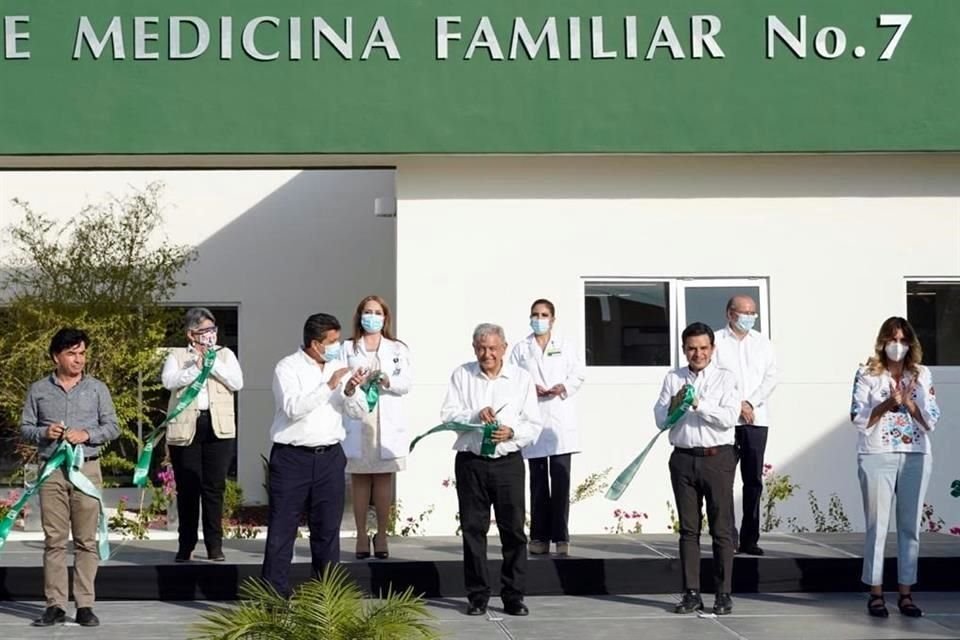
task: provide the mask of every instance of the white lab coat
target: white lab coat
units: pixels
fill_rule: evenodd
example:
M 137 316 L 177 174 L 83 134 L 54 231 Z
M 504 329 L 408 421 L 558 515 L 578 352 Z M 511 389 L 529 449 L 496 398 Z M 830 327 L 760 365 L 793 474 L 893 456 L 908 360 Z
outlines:
M 579 452 L 576 407 L 573 397 L 584 382 L 586 372 L 582 354 L 575 342 L 553 331 L 545 350 L 541 350 L 533 333 L 515 345 L 510 356 L 510 362 L 529 371 L 535 384 L 549 389 L 557 384 L 563 384 L 567 392 L 566 397 L 555 396 L 538 399 L 543 429 L 539 437 L 533 444 L 522 449 L 524 458 L 537 458 Z
M 383 338 L 376 354 L 380 360 L 381 370 L 389 377 L 390 387 L 381 390 L 378 406 L 380 413 L 380 458 L 385 460 L 405 457 L 408 453 L 411 438 L 403 411 L 402 397 L 408 393 L 412 382 L 412 370 L 409 350 L 404 344 Z M 360 458 L 362 454 L 361 434 L 362 430 L 362 422 L 344 415 L 344 426 L 346 433 L 343 448 L 348 458 Z M 361 340 L 358 352 L 354 352 L 354 344 L 352 340 L 346 340 L 343 345 L 343 354 L 352 370 L 369 367 L 366 348 Z

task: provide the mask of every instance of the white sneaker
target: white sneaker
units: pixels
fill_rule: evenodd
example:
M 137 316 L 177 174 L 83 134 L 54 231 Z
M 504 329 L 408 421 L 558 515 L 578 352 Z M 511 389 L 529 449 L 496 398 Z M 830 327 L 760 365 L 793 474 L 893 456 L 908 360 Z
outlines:
M 565 557 L 569 555 L 569 542 L 556 542 L 556 552 L 558 556 Z
M 531 540 L 528 545 L 529 553 L 532 555 L 543 555 L 549 553 L 549 543 L 535 540 Z

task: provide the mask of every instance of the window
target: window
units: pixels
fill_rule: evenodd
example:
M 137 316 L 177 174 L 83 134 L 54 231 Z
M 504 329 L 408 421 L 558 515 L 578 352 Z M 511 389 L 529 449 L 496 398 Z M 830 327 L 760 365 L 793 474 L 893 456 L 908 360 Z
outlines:
M 594 366 L 666 366 L 670 364 L 670 345 L 669 282 L 639 282 L 635 283 L 588 283 L 585 290 L 586 336 L 586 364 Z
M 716 330 L 726 325 L 726 303 L 735 294 L 748 294 L 757 302 L 759 317 L 755 329 L 769 336 L 769 321 L 767 295 L 768 283 L 764 278 L 742 278 L 738 279 L 680 279 L 658 280 L 590 281 L 585 283 L 586 362 L 588 366 L 675 366 L 684 361 L 680 352 L 679 338 L 684 328 L 692 322 L 704 322 Z
M 907 282 L 907 318 L 914 327 L 923 348 L 923 362 L 931 366 L 960 366 L 960 333 L 956 330 L 960 325 L 960 281 L 917 280 Z

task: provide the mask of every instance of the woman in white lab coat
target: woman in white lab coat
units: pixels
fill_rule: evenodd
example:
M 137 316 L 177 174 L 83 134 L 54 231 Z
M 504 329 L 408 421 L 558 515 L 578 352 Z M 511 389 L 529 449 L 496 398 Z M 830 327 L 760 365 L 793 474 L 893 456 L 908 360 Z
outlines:
M 387 531 L 396 472 L 405 469 L 405 457 L 409 449 L 410 439 L 402 408 L 402 397 L 408 393 L 412 380 L 409 349 L 392 334 L 392 315 L 389 307 L 383 298 L 373 295 L 364 298 L 357 307 L 353 321 L 353 338 L 345 341 L 343 349 L 351 370 L 365 369 L 372 373 L 379 372 L 380 397 L 376 406 L 362 421 L 344 416 L 346 436 L 343 445 L 348 460 L 346 470 L 351 476 L 354 514 L 357 530 L 356 558 L 363 559 L 370 558 L 370 540 L 367 534 L 367 517 L 371 496 L 375 507 L 378 530 L 373 540 L 374 556 L 380 559 L 388 558 Z
M 531 554 L 548 554 L 550 541 L 555 542 L 558 555 L 567 555 L 569 551 L 569 535 L 568 528 L 571 456 L 579 450 L 575 404 L 572 398 L 585 380 L 585 367 L 580 349 L 573 341 L 554 332 L 555 307 L 549 300 L 537 299 L 531 307 L 530 322 L 533 333 L 515 346 L 511 353 L 510 362 L 527 370 L 532 376 L 536 386 L 543 427 L 541 434 L 536 442 L 522 450 L 529 463 L 530 476 L 531 525 L 529 550 Z

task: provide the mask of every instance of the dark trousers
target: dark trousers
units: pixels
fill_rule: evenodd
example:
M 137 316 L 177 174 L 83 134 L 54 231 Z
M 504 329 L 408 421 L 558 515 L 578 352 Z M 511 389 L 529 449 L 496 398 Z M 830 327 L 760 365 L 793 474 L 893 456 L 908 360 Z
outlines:
M 760 534 L 760 518 L 761 498 L 763 491 L 763 477 L 764 457 L 767 440 L 768 428 L 764 426 L 746 425 L 737 425 L 736 430 L 736 443 L 743 486 L 742 497 L 743 515 L 739 532 L 739 547 L 745 549 L 757 546 Z M 734 539 L 737 544 L 737 533 L 735 532 Z
M 267 539 L 261 577 L 284 596 L 290 596 L 289 571 L 301 516 L 306 512 L 309 530 L 313 573 L 319 576 L 327 566 L 339 562 L 340 550 L 339 534 L 344 508 L 346 457 L 339 443 L 323 450 L 274 444 L 271 451 L 269 463 L 269 510 Z
M 683 589 L 700 590 L 700 540 L 702 516 L 702 505 L 705 498 L 708 524 L 713 544 L 714 587 L 717 593 L 730 593 L 732 588 L 732 571 L 734 552 L 733 537 L 733 485 L 736 468 L 736 452 L 734 446 L 725 446 L 714 456 L 698 456 L 675 449 L 670 458 L 669 466 L 680 526 L 679 551 L 683 574 Z
M 517 451 L 499 458 L 486 458 L 465 452 L 456 454 L 455 471 L 463 544 L 465 584 L 469 600 L 485 602 L 490 598 L 487 565 L 487 534 L 490 523 L 490 510 L 492 505 L 502 545 L 501 596 L 504 602 L 522 600 L 525 589 L 527 554 L 527 541 L 524 531 L 525 509 L 525 470 L 522 457 Z
M 226 485 L 226 478 L 233 456 L 235 440 L 218 438 L 214 433 L 209 411 L 201 411 L 197 417 L 195 437 L 189 446 L 169 446 L 170 457 L 176 484 L 179 544 L 179 551 L 187 553 L 194 551 L 198 538 L 198 527 L 202 505 L 204 542 L 208 551 L 219 551 L 222 547 L 222 532 L 223 498 Z
M 544 542 L 568 542 L 569 497 L 572 453 L 539 458 L 529 459 L 531 516 L 530 536 L 532 540 Z

